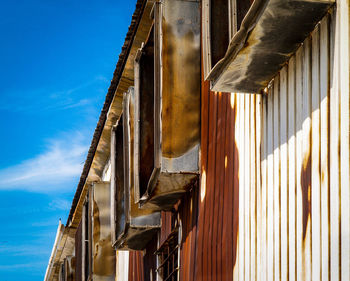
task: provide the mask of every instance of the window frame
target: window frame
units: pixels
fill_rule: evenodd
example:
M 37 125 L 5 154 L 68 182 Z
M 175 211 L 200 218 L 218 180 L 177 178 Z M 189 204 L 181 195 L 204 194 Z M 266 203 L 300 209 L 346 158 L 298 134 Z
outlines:
M 199 159 L 198 154 L 200 142 L 200 134 L 191 133 L 200 131 L 200 86 L 201 80 L 200 59 L 201 55 L 200 42 L 200 0 L 173 1 L 167 0 L 155 0 L 151 13 L 152 25 L 146 41 L 136 55 L 134 67 L 135 97 L 135 135 L 134 164 L 135 168 L 134 179 L 136 192 L 135 201 L 141 208 L 153 210 L 170 210 L 173 205 L 178 200 L 199 174 Z M 154 83 L 153 100 L 153 162 L 152 169 L 140 171 L 145 165 L 142 161 L 142 154 L 147 148 L 139 149 L 139 144 L 146 138 L 147 130 L 141 133 L 140 114 L 140 85 L 140 60 L 142 56 L 142 50 L 146 46 L 153 29 L 153 42 L 154 72 L 153 79 Z M 183 115 L 191 117 L 184 122 L 187 126 L 177 128 L 173 126 Z M 186 86 L 175 87 L 170 81 L 183 80 L 184 76 L 193 78 L 191 82 L 186 80 L 182 85 Z M 173 100 L 177 101 L 181 98 L 181 105 L 191 104 L 193 106 L 171 106 Z M 174 178 L 172 189 L 165 188 L 169 177 Z M 178 51 L 169 52 L 174 46 L 178 46 L 173 50 L 181 50 L 181 55 Z M 179 73 L 180 64 L 182 76 L 174 74 L 175 70 Z M 181 114 L 180 118 L 176 118 L 176 114 Z M 180 143 L 180 135 L 184 137 Z M 193 36 L 186 36 L 193 33 Z M 180 147 L 185 147 L 182 151 Z
M 143 250 L 146 246 L 148 242 L 156 233 L 160 227 L 160 213 L 155 211 L 140 209 L 135 199 L 134 172 L 135 163 L 134 154 L 134 130 L 135 118 L 134 114 L 135 100 L 134 93 L 135 95 L 134 87 L 129 87 L 128 91 L 123 94 L 123 111 L 121 119 L 118 120 L 118 125 L 113 127 L 112 131 L 111 148 L 112 181 L 111 186 L 111 212 L 112 226 L 111 228 L 113 240 L 112 245 L 116 250 Z M 123 207 L 119 209 L 125 219 L 123 222 L 118 221 L 119 219 L 116 215 L 117 211 L 117 207 L 120 200 L 124 200 Z M 123 182 L 118 187 L 116 184 L 116 169 L 123 170 Z M 116 165 L 116 144 L 122 145 L 122 153 L 120 150 L 118 160 L 119 166 Z M 122 133 L 116 134 L 117 128 L 121 129 Z M 122 192 L 117 194 L 117 189 L 122 189 Z M 115 232 L 120 229 L 120 234 Z
M 92 243 L 91 226 L 91 222 L 92 218 L 91 217 L 90 193 L 90 189 L 89 187 L 88 193 L 86 197 L 83 205 L 82 220 L 82 276 L 82 280 L 84 281 L 88 281 L 92 279 Z
M 157 255 L 157 264 L 156 273 L 158 277 L 157 281 L 158 280 L 164 281 L 173 280 L 173 278 L 169 279 L 172 275 L 176 273 L 176 281 L 178 281 L 180 277 L 180 272 L 181 262 L 180 258 L 181 254 L 180 250 L 181 246 L 182 229 L 181 224 L 178 223 L 178 219 L 176 217 L 173 223 L 172 230 L 165 241 L 159 246 L 157 250 L 154 254 Z M 172 259 L 173 265 L 172 264 L 173 271 L 169 273 L 165 278 L 162 271 L 167 262 L 170 262 L 169 256 L 175 256 L 176 260 L 176 264 L 174 258 Z M 162 261 L 163 256 L 161 256 L 164 250 L 169 248 L 169 243 L 175 243 L 173 248 L 170 251 L 168 250 L 168 256 Z M 174 270 L 174 263 L 177 266 Z M 174 215 L 177 216 L 177 214 Z
M 137 51 L 134 62 L 134 85 L 135 83 L 134 92 L 135 105 L 134 120 L 134 174 L 135 196 L 135 203 L 139 203 L 143 195 L 147 193 L 149 183 L 153 175 L 155 169 L 156 157 L 161 157 L 156 155 L 156 142 L 159 137 L 159 133 L 156 132 L 156 123 L 159 122 L 156 109 L 157 98 L 155 93 L 156 83 L 156 71 L 158 74 L 156 58 L 156 47 L 155 43 L 157 22 L 154 19 L 151 28 L 146 40 L 142 43 L 141 48 Z M 141 190 L 141 180 L 140 171 L 142 167 L 141 160 L 141 154 L 142 152 L 140 146 L 142 142 L 141 139 L 141 99 L 142 90 L 141 88 L 143 84 L 141 83 L 143 71 L 141 63 L 141 60 L 147 58 L 145 50 L 148 46 L 151 39 L 153 42 L 153 71 L 152 78 L 153 88 L 152 93 L 153 99 L 152 116 L 153 126 L 152 131 L 153 143 L 152 172 L 149 177 L 146 185 L 146 189 L 143 193 Z M 151 15 L 154 18 L 154 13 L 158 13 L 157 2 L 156 2 Z
M 202 9 L 202 27 L 203 35 L 202 39 L 203 47 L 203 65 L 204 79 L 206 80 L 215 65 L 212 65 L 211 34 L 211 0 L 203 0 Z M 230 43 L 230 42 L 233 37 L 239 30 L 238 25 L 242 24 L 238 22 L 238 13 L 237 9 L 238 9 L 237 1 L 248 1 L 246 0 L 228 0 L 228 17 L 227 21 L 228 27 L 228 33 L 229 35 L 227 49 Z
M 117 233 L 117 224 L 121 223 L 118 219 L 117 207 L 121 198 L 118 197 L 117 189 L 121 188 L 123 193 L 122 197 L 124 209 L 126 202 L 124 182 L 125 178 L 124 157 L 125 150 L 124 147 L 124 139 L 123 122 L 125 114 L 122 114 L 116 125 L 112 127 L 111 138 L 111 238 L 112 244 L 114 247 L 118 240 L 123 236 L 123 232 L 120 234 Z M 120 186 L 117 185 L 117 169 L 121 169 L 123 176 L 123 184 Z M 125 229 L 127 221 L 126 216 L 123 209 L 124 223 L 121 229 Z M 122 144 L 122 150 L 120 155 L 118 152 L 117 145 Z

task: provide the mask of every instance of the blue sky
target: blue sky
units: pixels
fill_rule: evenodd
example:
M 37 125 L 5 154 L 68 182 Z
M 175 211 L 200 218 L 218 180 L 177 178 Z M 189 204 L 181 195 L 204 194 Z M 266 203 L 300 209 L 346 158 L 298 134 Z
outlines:
M 0 129 L 1 133 L 0 142 L 1 151 L 0 168 L 0 281 L 34 281 L 43 279 L 55 236 L 59 218 L 65 223 L 90 143 L 130 21 L 137 0 L 39 0 L 0 0 Z

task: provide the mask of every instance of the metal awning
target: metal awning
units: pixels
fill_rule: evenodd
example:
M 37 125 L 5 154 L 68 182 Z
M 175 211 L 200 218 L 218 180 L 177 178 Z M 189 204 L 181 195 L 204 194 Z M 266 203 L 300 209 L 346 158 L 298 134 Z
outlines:
M 288 60 L 298 47 L 310 33 L 329 9 L 336 2 L 333 0 L 255 0 L 243 21 L 240 29 L 233 37 L 224 58 L 219 61 L 213 68 L 206 79 L 211 81 L 211 87 L 212 91 L 230 92 L 257 93 L 266 86 Z

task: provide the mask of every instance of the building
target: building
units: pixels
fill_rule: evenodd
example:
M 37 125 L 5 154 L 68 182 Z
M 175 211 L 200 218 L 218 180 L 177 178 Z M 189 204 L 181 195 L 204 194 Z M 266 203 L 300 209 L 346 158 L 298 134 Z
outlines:
M 350 242 L 349 73 L 349 1 L 345 0 L 173 0 L 151 1 L 139 0 L 100 116 L 66 225 L 60 225 L 44 281 L 129 280 L 181 280 L 186 281 L 211 280 L 350 280 Z

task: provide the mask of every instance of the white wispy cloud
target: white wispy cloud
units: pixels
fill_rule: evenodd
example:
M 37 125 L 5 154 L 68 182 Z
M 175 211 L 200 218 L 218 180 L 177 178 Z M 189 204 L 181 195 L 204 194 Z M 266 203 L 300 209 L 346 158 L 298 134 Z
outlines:
M 72 180 L 78 180 L 81 173 L 88 148 L 86 141 L 81 133 L 72 133 L 55 140 L 50 140 L 45 150 L 40 154 L 17 165 L 0 170 L 0 190 L 23 190 L 48 193 L 59 191 L 64 191 L 73 187 L 70 185 L 65 188 L 64 183 L 72 183 Z M 54 207 L 59 205 L 53 203 Z
M 57 198 L 59 199 L 55 199 L 49 203 L 49 209 L 52 210 L 69 210 L 70 206 L 71 206 L 71 202 L 65 199 L 61 199 Z

